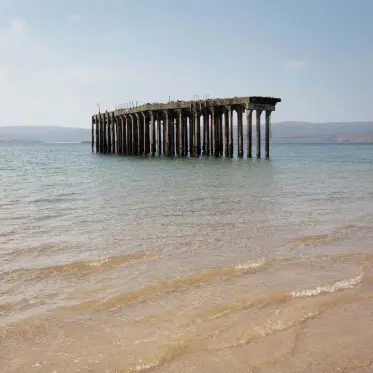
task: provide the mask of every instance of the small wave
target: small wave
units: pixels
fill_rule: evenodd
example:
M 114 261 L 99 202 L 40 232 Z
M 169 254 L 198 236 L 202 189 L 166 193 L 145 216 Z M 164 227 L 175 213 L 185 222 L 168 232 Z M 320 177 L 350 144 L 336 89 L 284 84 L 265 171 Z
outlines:
M 334 230 L 330 233 L 322 234 L 307 235 L 299 237 L 294 240 L 294 243 L 298 245 L 317 245 L 326 243 L 339 240 L 345 236 L 350 232 L 361 228 L 357 225 L 353 224 L 348 224 Z
M 342 290 L 352 288 L 361 282 L 363 278 L 363 273 L 358 276 L 342 280 L 330 285 L 319 286 L 313 289 L 307 289 L 299 291 L 295 291 L 291 292 L 292 297 L 295 298 L 315 296 L 325 293 L 333 293 Z
M 272 304 L 288 301 L 295 298 L 308 297 L 320 295 L 327 293 L 333 293 L 352 288 L 359 284 L 363 278 L 363 274 L 359 274 L 358 276 L 341 280 L 332 284 L 319 286 L 313 289 L 307 289 L 299 291 L 285 292 L 277 292 L 261 296 L 255 299 L 250 299 L 242 298 L 230 303 L 220 304 L 213 308 L 199 314 L 196 318 L 200 320 L 207 319 L 213 320 L 224 316 L 236 311 L 252 308 L 261 308 L 266 307 Z
M 3 273 L 3 275 L 28 274 L 32 274 L 38 279 L 44 278 L 61 274 L 74 274 L 80 276 L 85 276 L 90 274 L 95 271 L 99 270 L 115 268 L 127 263 L 157 258 L 159 256 L 155 253 L 151 252 L 139 252 L 104 258 L 103 259 L 87 261 L 79 261 L 60 265 L 38 268 L 23 268 L 17 269 Z
M 119 294 L 104 301 L 94 300 L 87 301 L 76 305 L 72 307 L 74 311 L 79 311 L 83 312 L 91 310 L 103 311 L 108 310 L 113 310 L 117 309 L 123 305 L 146 301 L 158 296 L 170 294 L 176 291 L 186 290 L 200 286 L 212 281 L 222 278 L 228 278 L 254 272 L 274 261 L 274 259 L 261 259 L 258 261 L 254 261 L 236 266 L 232 265 L 227 267 L 217 268 L 204 272 L 198 273 L 153 284 L 142 287 L 142 288 Z

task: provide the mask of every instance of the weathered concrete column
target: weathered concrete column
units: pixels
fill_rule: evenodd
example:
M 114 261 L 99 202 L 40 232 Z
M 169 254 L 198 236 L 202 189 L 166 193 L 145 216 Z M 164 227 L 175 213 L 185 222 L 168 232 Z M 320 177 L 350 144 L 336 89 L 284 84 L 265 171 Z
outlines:
M 169 114 L 168 128 L 169 130 L 169 156 L 174 156 L 175 152 L 174 153 L 175 147 L 175 126 L 174 119 L 172 115 L 173 114 Z
M 229 114 L 228 110 L 224 110 L 224 156 L 227 157 L 228 157 L 229 147 Z
M 116 119 L 114 115 L 114 112 L 111 112 L 112 128 L 111 126 L 112 132 L 112 137 L 111 135 L 112 143 L 112 154 L 116 154 L 116 130 L 115 132 L 116 126 Z
M 143 112 L 144 128 L 144 155 L 149 155 L 150 151 L 150 119 L 148 115 L 148 114 Z
M 177 127 L 178 125 L 178 131 L 177 135 L 178 139 L 178 144 L 177 155 L 182 156 L 183 154 L 183 120 L 182 111 L 180 110 L 178 118 Z
M 111 138 L 112 131 L 111 129 L 112 125 L 111 116 L 109 113 L 106 113 L 107 125 L 107 153 L 110 154 L 111 154 L 111 147 L 112 143 Z
M 242 107 L 238 106 L 236 110 L 237 112 L 237 132 L 238 152 L 238 157 L 242 158 L 243 156 L 243 112 Z
M 203 113 L 203 148 L 202 150 L 203 156 L 208 156 L 208 123 L 209 117 L 207 112 L 206 109 Z
M 189 138 L 188 147 L 188 151 L 190 158 L 193 154 L 193 132 L 194 134 L 193 116 L 189 115 L 188 117 L 189 129 Z
M 218 135 L 219 151 L 219 155 L 223 156 L 223 123 L 222 118 L 223 114 L 221 108 L 219 108 L 218 121 Z
M 213 156 L 217 157 L 218 155 L 218 143 L 217 132 L 216 117 L 217 117 L 216 113 L 216 109 L 213 107 L 211 110 L 211 131 L 212 143 L 212 147 L 211 152 Z
M 256 157 L 259 158 L 261 157 L 261 126 L 260 119 L 262 111 L 263 110 L 256 110 Z
M 270 156 L 270 149 L 269 151 L 270 145 L 270 122 L 271 112 L 270 110 L 266 110 L 266 119 L 265 138 L 265 157 L 267 160 Z
M 168 156 L 169 154 L 169 118 L 168 113 L 167 111 L 164 115 L 163 126 L 163 150 L 164 156 Z
M 196 156 L 200 156 L 201 154 L 201 142 L 200 123 L 200 116 L 198 113 L 194 115 L 194 124 L 195 124 L 194 128 L 195 132 L 194 141 L 195 145 L 194 150 L 194 155 Z
M 127 120 L 126 116 L 122 116 L 122 115 L 118 118 L 120 118 L 119 127 L 119 138 L 118 138 L 120 145 L 120 154 L 123 155 L 127 155 L 128 148 L 127 147 Z
M 230 118 L 229 134 L 230 142 L 229 147 L 230 145 L 229 153 L 231 158 L 233 158 L 234 154 L 234 142 L 233 125 L 233 110 L 231 110 L 229 120 Z
M 95 118 L 95 124 L 96 126 L 95 131 L 96 149 L 96 153 L 99 153 L 99 123 L 98 116 L 96 113 Z
M 142 115 L 141 113 L 137 113 L 135 114 L 136 118 L 136 122 L 137 126 L 136 125 L 137 136 L 137 140 L 135 145 L 136 147 L 136 155 L 141 155 L 142 153 L 142 146 L 143 142 L 142 127 L 143 129 L 142 120 Z
M 162 151 L 162 131 L 161 118 L 159 113 L 157 113 L 157 148 L 158 156 L 161 156 L 163 152 Z
M 132 119 L 130 115 L 128 114 L 124 116 L 126 133 L 126 139 L 125 146 L 126 150 L 125 154 L 127 155 L 131 155 L 132 153 Z
M 155 121 L 154 114 L 152 111 L 150 114 L 150 155 L 153 156 L 155 155 L 156 149 L 155 151 L 156 146 L 156 142 L 155 125 Z
M 186 116 L 182 114 L 183 130 L 183 151 L 182 155 L 185 156 L 189 155 L 188 154 L 188 139 L 187 122 L 187 118 Z
M 253 110 L 250 109 L 246 111 L 246 115 L 247 131 L 247 158 L 252 158 L 252 114 Z
M 92 152 L 94 152 L 94 116 L 92 116 L 91 119 L 91 140 Z
M 131 120 L 131 142 L 131 155 L 136 155 L 137 151 L 137 119 L 135 115 L 136 114 L 130 114 Z
M 99 118 L 100 136 L 100 153 L 103 154 L 104 152 L 104 127 L 103 118 L 103 114 L 99 114 Z

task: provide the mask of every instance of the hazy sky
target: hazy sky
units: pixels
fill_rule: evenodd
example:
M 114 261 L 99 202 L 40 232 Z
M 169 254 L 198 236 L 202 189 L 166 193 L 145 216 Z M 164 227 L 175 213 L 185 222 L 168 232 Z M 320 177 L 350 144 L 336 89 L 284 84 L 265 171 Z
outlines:
M 0 126 L 13 125 L 55 125 L 89 127 L 91 115 L 97 111 L 97 103 L 101 104 L 101 110 L 114 108 L 118 104 L 130 101 L 142 103 L 178 99 L 191 99 L 195 96 L 225 97 L 247 95 L 265 95 L 282 97 L 283 102 L 278 105 L 273 121 L 291 120 L 312 121 L 373 121 L 373 0 L 229 0 L 73 0 L 0 0 Z

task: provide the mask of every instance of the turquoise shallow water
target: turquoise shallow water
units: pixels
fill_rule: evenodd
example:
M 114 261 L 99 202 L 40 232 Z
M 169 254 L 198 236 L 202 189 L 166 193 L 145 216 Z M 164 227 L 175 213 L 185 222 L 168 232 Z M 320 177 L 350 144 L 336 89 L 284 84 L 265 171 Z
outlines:
M 335 284 L 330 290 L 346 288 L 337 281 L 347 278 L 350 284 L 360 283 L 362 267 L 339 261 L 338 268 L 324 260 L 311 265 L 312 260 L 328 255 L 337 255 L 370 253 L 373 233 L 373 144 L 300 143 L 272 143 L 271 160 L 123 157 L 92 154 L 90 144 L 0 144 L 0 325 L 17 325 L 35 317 L 45 317 L 61 307 L 82 307 L 90 312 L 89 304 L 108 299 L 114 308 L 125 303 L 140 302 L 132 317 L 144 317 L 159 312 L 176 312 L 186 302 L 196 308 L 231 300 L 232 294 L 258 294 L 286 289 L 301 293 L 305 289 L 317 289 L 305 294 L 321 294 L 316 285 Z M 291 262 L 288 268 L 248 277 L 245 271 L 285 259 Z M 27 371 L 27 365 L 8 360 L 9 371 Z M 141 303 L 159 292 L 163 296 L 154 303 Z M 109 310 L 99 305 L 100 317 L 108 317 Z M 144 334 L 146 329 L 127 331 L 133 336 Z M 189 311 L 176 317 L 170 325 L 187 316 Z M 15 340 L 4 339 L 4 344 L 10 347 Z M 182 296 L 180 290 L 195 289 Z M 93 356 L 98 352 L 91 345 Z

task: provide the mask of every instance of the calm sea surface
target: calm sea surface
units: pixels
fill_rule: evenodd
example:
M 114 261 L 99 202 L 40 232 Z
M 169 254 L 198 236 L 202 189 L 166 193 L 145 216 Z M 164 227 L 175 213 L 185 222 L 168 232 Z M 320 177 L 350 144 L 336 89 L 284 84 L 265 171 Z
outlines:
M 271 160 L 160 158 L 107 156 L 92 154 L 90 144 L 0 144 L 0 372 L 12 373 L 115 372 L 291 372 L 372 372 L 373 363 L 373 144 L 273 143 Z

